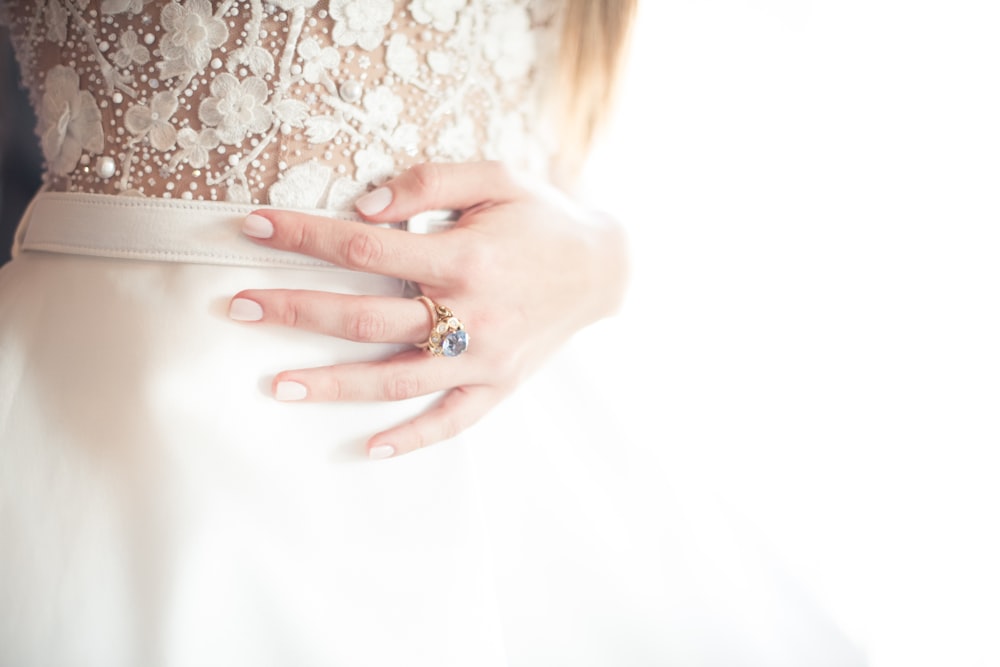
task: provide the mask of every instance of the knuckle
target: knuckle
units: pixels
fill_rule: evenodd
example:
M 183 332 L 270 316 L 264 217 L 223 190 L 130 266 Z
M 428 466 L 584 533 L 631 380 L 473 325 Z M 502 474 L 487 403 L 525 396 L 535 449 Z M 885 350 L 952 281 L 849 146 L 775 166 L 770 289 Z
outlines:
M 293 299 L 281 299 L 274 309 L 276 315 L 279 323 L 293 328 L 298 326 L 302 320 L 302 314 L 299 304 Z
M 411 171 L 417 195 L 422 198 L 433 198 L 440 186 L 441 178 L 441 172 L 439 167 L 432 163 L 422 163 L 413 167 Z
M 287 236 L 289 249 L 295 252 L 306 253 L 313 247 L 315 240 L 311 226 L 300 223 L 290 225 Z
M 382 259 L 383 249 L 382 244 L 370 234 L 365 231 L 358 231 L 347 236 L 344 242 L 342 254 L 347 267 L 362 270 L 376 265 Z
M 413 432 L 411 441 L 412 449 L 422 449 L 432 443 L 421 430 L 418 429 Z
M 490 160 L 484 164 L 486 171 L 486 178 L 495 185 L 498 191 L 510 194 L 517 188 L 519 177 L 511 166 L 498 160 Z
M 495 160 L 486 163 L 487 168 L 493 171 L 489 177 L 493 182 L 506 187 L 512 186 L 517 182 L 517 177 L 513 169 L 507 164 L 501 161 Z
M 419 382 L 415 376 L 408 374 L 401 374 L 390 377 L 386 382 L 383 391 L 385 398 L 390 401 L 398 401 L 413 397 L 419 394 L 420 387 Z
M 448 440 L 458 435 L 463 430 L 460 421 L 453 416 L 442 418 L 440 425 L 440 435 L 442 440 Z
M 344 395 L 342 383 L 334 377 L 329 377 L 324 380 L 323 387 L 324 399 L 328 401 L 337 401 L 342 399 Z
M 376 342 L 384 339 L 386 328 L 386 320 L 382 313 L 376 310 L 364 310 L 355 314 L 349 319 L 348 326 L 348 335 L 353 340 L 361 342 Z
M 454 264 L 461 267 L 461 271 L 454 272 L 448 278 L 457 289 L 462 291 L 481 290 L 483 285 L 488 281 L 490 271 L 495 270 L 498 265 L 499 259 L 497 251 L 487 243 L 481 242 L 466 243 L 458 252 L 459 258 Z
M 523 371 L 523 366 L 520 355 L 517 351 L 511 351 L 510 353 L 499 356 L 492 365 L 499 384 L 516 384 L 521 378 Z

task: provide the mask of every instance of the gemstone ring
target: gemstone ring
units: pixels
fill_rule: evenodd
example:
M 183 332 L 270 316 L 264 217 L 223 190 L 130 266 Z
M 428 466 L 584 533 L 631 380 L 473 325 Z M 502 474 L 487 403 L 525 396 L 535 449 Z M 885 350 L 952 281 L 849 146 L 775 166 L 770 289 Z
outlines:
M 451 310 L 435 302 L 424 295 L 414 297 L 427 307 L 431 315 L 432 324 L 429 336 L 426 342 L 417 345 L 421 348 L 429 350 L 434 356 L 456 357 L 465 352 L 468 347 L 469 337 L 462 322 L 454 314 Z

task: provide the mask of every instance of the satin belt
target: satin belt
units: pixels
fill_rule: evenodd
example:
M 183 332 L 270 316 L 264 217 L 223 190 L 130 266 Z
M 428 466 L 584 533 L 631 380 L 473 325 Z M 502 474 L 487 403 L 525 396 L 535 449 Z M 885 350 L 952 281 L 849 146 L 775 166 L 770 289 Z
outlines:
M 266 207 L 206 201 L 130 197 L 96 194 L 42 192 L 35 197 L 21 221 L 15 239 L 13 254 L 28 250 L 113 258 L 236 266 L 341 269 L 325 261 L 260 245 L 248 239 L 241 231 L 242 220 L 250 213 Z M 454 211 L 429 211 L 397 224 L 383 225 L 419 233 L 432 233 L 448 229 L 457 215 Z M 305 214 L 358 221 L 362 218 L 355 211 L 301 210 Z

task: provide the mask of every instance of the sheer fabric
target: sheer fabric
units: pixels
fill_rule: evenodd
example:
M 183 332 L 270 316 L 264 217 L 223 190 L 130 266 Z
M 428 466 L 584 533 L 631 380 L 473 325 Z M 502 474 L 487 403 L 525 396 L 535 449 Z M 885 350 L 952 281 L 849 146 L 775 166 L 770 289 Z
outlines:
M 509 0 L 173 0 L 36 0 L 32 2 L 4 2 L 3 9 L 39 119 L 38 130 L 47 164 L 46 182 L 50 190 L 121 195 L 212 200 L 302 208 L 346 209 L 361 192 L 418 161 L 501 159 L 523 169 L 544 172 L 548 149 L 536 117 L 547 72 L 538 63 L 553 63 L 558 16 L 558 3 Z

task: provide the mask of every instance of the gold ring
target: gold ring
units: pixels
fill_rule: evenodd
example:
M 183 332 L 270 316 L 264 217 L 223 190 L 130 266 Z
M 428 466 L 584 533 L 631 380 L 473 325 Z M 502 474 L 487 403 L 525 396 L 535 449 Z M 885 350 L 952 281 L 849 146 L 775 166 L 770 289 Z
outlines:
M 413 297 L 424 304 L 430 312 L 432 324 L 428 340 L 416 346 L 429 351 L 435 356 L 456 357 L 467 351 L 469 340 L 468 333 L 460 319 L 456 317 L 450 309 L 435 302 L 424 295 Z

